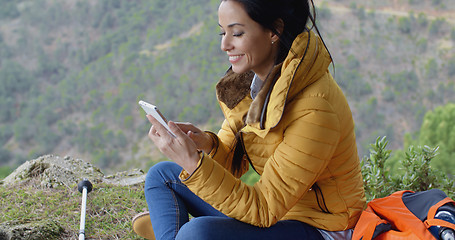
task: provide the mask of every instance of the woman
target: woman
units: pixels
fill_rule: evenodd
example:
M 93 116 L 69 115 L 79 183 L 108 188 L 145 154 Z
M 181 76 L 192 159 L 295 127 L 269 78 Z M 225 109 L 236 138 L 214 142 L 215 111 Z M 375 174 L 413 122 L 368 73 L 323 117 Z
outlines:
M 322 40 L 311 30 L 307 29 L 308 19 L 314 24 L 308 0 L 222 0 L 218 10 L 221 33 L 221 47 L 228 55 L 231 67 L 216 87 L 219 103 L 226 118 L 218 134 L 202 131 L 190 124 L 169 122 L 169 127 L 177 137 L 173 138 L 153 117 L 147 116 L 152 125 L 148 136 L 164 154 L 173 161 L 156 164 L 148 172 L 145 185 L 145 194 L 150 213 L 135 218 L 133 227 L 138 234 L 153 239 L 153 230 L 157 239 L 350 239 L 351 232 L 365 206 L 365 199 L 359 161 L 357 154 L 352 115 L 344 95 L 328 71 L 331 57 Z M 238 178 L 247 171 L 250 164 L 262 177 L 253 187 L 245 184 Z M 195 217 L 189 222 L 188 213 Z

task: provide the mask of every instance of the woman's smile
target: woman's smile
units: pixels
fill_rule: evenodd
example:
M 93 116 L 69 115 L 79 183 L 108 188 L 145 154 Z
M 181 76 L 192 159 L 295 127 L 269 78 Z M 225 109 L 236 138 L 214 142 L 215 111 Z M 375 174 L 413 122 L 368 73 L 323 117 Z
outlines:
M 229 60 L 231 64 L 234 64 L 240 61 L 244 55 L 242 54 L 240 55 L 229 55 Z

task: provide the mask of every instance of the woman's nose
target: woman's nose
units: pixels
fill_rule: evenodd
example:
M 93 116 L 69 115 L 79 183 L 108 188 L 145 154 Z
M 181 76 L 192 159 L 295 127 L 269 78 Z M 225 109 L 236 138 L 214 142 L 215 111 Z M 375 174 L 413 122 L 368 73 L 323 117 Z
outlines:
M 221 50 L 222 50 L 226 52 L 232 50 L 232 46 L 233 47 L 230 40 L 228 36 L 227 37 L 226 35 L 222 37 L 221 42 Z

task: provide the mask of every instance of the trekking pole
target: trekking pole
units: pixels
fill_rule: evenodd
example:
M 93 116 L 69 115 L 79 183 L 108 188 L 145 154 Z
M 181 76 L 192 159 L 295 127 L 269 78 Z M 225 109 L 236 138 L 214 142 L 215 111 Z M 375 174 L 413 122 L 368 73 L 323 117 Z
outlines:
M 82 194 L 82 201 L 81 216 L 80 225 L 79 236 L 79 240 L 84 240 L 85 238 L 85 223 L 86 207 L 86 203 L 87 195 L 92 189 L 92 185 L 88 179 L 83 179 L 78 185 L 78 189 Z

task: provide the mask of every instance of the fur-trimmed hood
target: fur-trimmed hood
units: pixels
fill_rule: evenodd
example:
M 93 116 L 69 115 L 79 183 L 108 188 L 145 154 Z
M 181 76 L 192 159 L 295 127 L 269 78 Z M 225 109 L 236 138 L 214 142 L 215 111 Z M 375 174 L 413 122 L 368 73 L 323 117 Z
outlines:
M 298 94 L 325 74 L 330 63 L 331 59 L 320 38 L 311 31 L 301 34 L 296 38 L 287 57 L 284 62 L 274 67 L 265 82 L 257 97 L 252 101 L 250 96 L 250 86 L 255 73 L 249 72 L 238 74 L 229 69 L 223 78 L 217 84 L 216 89 L 218 100 L 224 104 L 228 108 L 222 110 L 225 114 L 238 106 L 241 101 L 251 101 L 248 111 L 245 110 L 244 122 L 246 125 L 242 130 L 248 132 L 254 132 L 261 137 L 265 136 L 270 129 L 277 125 L 280 120 L 287 102 L 291 101 Z

